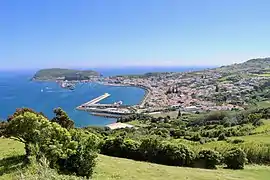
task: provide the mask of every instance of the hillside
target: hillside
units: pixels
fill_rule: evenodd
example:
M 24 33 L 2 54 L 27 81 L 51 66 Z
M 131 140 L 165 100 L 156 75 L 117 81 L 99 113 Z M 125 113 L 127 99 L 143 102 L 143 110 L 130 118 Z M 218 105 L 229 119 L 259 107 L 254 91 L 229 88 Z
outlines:
M 244 74 L 255 73 L 253 74 L 259 73 L 264 71 L 268 71 L 270 67 L 270 58 L 258 58 L 254 59 L 251 59 L 244 62 L 243 63 L 233 64 L 213 69 L 222 73 L 228 73 L 232 74 L 234 73 L 239 74 L 237 73 Z
M 49 69 L 44 69 L 40 70 L 37 72 L 36 73 L 32 79 L 33 80 L 55 80 L 59 78 L 64 78 L 68 80 L 86 80 L 94 76 L 100 76 L 100 73 L 96 72 L 97 71 L 88 70 L 80 71 L 82 70 L 66 69 L 56 68 L 53 68 Z
M 195 179 L 203 180 L 210 179 L 226 179 L 231 180 L 240 179 L 257 180 L 269 178 L 270 172 L 270 148 L 269 144 L 270 130 L 270 61 L 266 59 L 255 59 L 243 63 L 195 72 L 179 73 L 152 73 L 145 77 L 108 77 L 105 81 L 148 86 L 152 91 L 152 97 L 146 100 L 153 103 L 145 107 L 145 113 L 140 113 L 118 119 L 117 122 L 133 124 L 134 128 L 119 129 L 111 130 L 100 127 L 87 127 L 80 129 L 73 129 L 69 124 L 70 120 L 65 112 L 58 114 L 54 119 L 58 124 L 49 122 L 47 118 L 29 109 L 17 109 L 8 122 L 2 125 L 2 134 L 6 137 L 24 138 L 25 147 L 29 147 L 34 140 L 38 147 L 45 147 L 38 150 L 46 155 L 47 161 L 41 158 L 27 166 L 22 164 L 24 156 L 23 144 L 8 139 L 0 138 L 0 179 L 16 179 L 20 173 L 21 179 L 73 179 L 77 180 L 79 176 L 91 176 L 95 179 Z M 164 104 L 168 106 L 156 114 L 146 113 L 151 111 L 151 107 L 157 107 Z M 57 172 L 76 174 L 76 176 L 59 175 Z M 177 103 L 179 103 L 177 108 L 167 108 Z M 96 167 L 94 159 L 98 156 Z M 42 157 L 37 153 L 33 156 Z M 50 163 L 52 169 L 48 168 Z M 234 171 L 228 169 L 239 169 Z
M 93 179 L 104 180 L 129 180 L 133 179 L 148 180 L 161 180 L 165 179 L 169 180 L 173 180 L 177 179 L 182 180 L 206 180 L 210 179 L 231 180 L 245 179 L 246 180 L 267 180 L 270 174 L 270 168 L 266 166 L 248 166 L 243 170 L 228 170 L 226 169 L 210 170 L 167 166 L 142 162 L 119 158 L 110 157 L 102 155 L 99 155 L 96 169 L 94 174 Z M 55 172 L 47 168 L 38 169 L 39 173 L 35 172 L 37 169 L 33 168 L 24 169 L 20 169 L 21 162 L 20 155 L 24 153 L 23 145 L 12 140 L 0 138 L 0 180 L 20 179 L 22 172 L 25 179 L 68 179 L 79 180 L 80 178 L 73 176 L 69 176 L 59 175 Z M 6 158 L 9 157 L 9 161 L 2 158 Z

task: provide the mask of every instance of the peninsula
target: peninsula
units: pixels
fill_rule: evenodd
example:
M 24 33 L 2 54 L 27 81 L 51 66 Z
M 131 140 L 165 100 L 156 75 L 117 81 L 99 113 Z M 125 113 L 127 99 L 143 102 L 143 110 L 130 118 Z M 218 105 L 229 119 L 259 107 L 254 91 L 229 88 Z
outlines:
M 101 74 L 95 71 L 89 70 L 79 70 L 69 69 L 55 68 L 52 68 L 48 69 L 42 69 L 37 72 L 36 73 L 32 79 L 32 80 L 41 81 L 60 80 L 76 81 L 77 80 L 88 80 L 94 77 L 100 77 L 101 75 Z

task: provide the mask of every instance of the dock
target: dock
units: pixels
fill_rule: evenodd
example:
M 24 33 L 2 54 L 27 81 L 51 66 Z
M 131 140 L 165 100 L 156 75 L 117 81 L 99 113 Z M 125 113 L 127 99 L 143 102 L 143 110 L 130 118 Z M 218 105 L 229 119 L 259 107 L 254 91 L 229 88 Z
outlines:
M 77 110 L 89 112 L 93 115 L 107 117 L 118 118 L 120 117 L 129 115 L 133 113 L 129 108 L 131 107 L 128 105 L 122 105 L 122 101 L 116 102 L 112 104 L 99 104 L 98 102 L 110 96 L 110 94 L 106 93 L 85 103 L 81 105 L 76 108 Z
M 92 100 L 81 105 L 82 106 L 90 106 L 95 104 L 106 98 L 110 96 L 110 94 L 108 93 L 106 93 Z

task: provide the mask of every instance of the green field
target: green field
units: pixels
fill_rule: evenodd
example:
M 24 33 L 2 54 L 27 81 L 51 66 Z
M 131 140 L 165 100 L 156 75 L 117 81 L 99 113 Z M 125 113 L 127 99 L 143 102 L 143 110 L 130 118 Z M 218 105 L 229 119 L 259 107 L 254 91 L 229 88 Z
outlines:
M 240 179 L 251 180 L 268 180 L 270 175 L 270 167 L 264 166 L 248 166 L 243 170 L 230 170 L 224 169 L 212 170 L 189 168 L 175 167 L 153 164 L 145 162 L 140 162 L 131 160 L 99 155 L 97 164 L 93 179 L 100 180 L 131 180 L 135 179 L 146 180 L 173 180 L 177 179 L 182 180 L 207 180 L 211 179 L 215 180 L 236 180 Z M 72 176 L 61 176 L 53 171 L 44 169 L 39 169 L 38 173 L 37 173 L 35 169 L 31 168 L 26 169 L 21 167 L 22 158 L 21 156 L 24 152 L 23 145 L 12 140 L 0 138 L 0 180 L 23 179 L 70 179 L 79 180 L 80 178 Z M 2 158 L 10 158 L 7 160 Z
M 152 116 L 157 118 L 158 117 L 163 117 L 170 116 L 172 118 L 176 118 L 178 115 L 178 111 L 171 111 L 167 112 L 157 113 L 149 114 Z
M 259 107 L 265 108 L 270 107 L 270 101 L 260 101 L 262 102 L 258 102 L 257 105 Z
M 270 77 L 270 73 L 265 73 L 261 74 L 256 74 L 257 76 L 264 77 Z

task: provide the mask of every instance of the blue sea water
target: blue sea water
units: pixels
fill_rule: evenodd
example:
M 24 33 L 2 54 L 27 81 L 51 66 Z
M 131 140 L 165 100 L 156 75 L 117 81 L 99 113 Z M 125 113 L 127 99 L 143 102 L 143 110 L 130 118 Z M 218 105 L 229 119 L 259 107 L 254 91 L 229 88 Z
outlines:
M 53 116 L 53 108 L 60 107 L 67 112 L 71 119 L 73 119 L 77 127 L 82 127 L 92 125 L 101 126 L 115 122 L 115 119 L 93 116 L 86 112 L 78 111 L 74 108 L 79 105 L 105 93 L 112 94 L 109 98 L 103 100 L 99 103 L 112 103 L 121 100 L 125 104 L 131 105 L 138 104 L 143 98 L 145 91 L 142 89 L 134 87 L 124 87 L 106 86 L 94 83 L 83 84 L 78 84 L 74 91 L 60 88 L 59 85 L 53 82 L 34 82 L 30 80 L 34 72 L 16 72 L 2 71 L 0 74 L 0 119 L 4 120 L 15 112 L 16 108 L 27 107 L 34 109 L 35 111 L 42 112 L 51 119 Z M 162 71 L 161 69 L 157 70 L 151 69 L 138 69 L 99 69 L 99 72 L 106 76 L 122 74 L 137 74 L 156 71 L 155 72 Z M 181 68 L 177 69 L 171 69 L 171 71 L 184 71 L 191 70 L 191 68 Z M 164 69 L 163 71 L 169 71 L 169 69 Z

